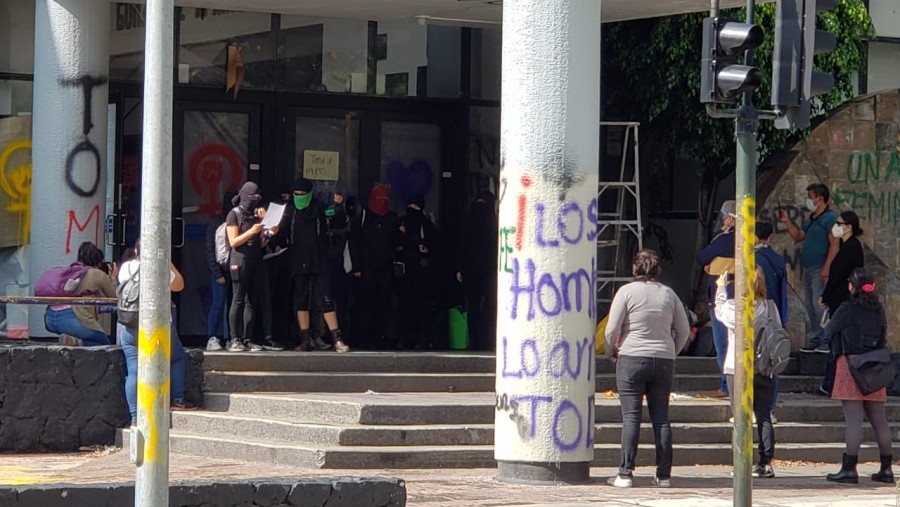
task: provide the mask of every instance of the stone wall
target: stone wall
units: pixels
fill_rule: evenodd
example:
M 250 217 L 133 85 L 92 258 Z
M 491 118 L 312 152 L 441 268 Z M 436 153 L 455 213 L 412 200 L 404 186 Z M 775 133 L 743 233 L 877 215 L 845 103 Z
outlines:
M 22 345 L 12 342 L 0 346 L 0 448 L 0 452 L 71 452 L 85 446 L 114 444 L 116 428 L 126 427 L 130 420 L 124 393 L 125 363 L 120 347 L 68 347 L 37 345 Z M 187 363 L 186 397 L 196 403 L 202 402 L 202 352 L 188 350 Z
M 797 224 L 809 214 L 799 203 L 805 202 L 807 185 L 816 182 L 826 183 L 832 193 L 832 209 L 839 211 L 854 210 L 859 216 L 865 233 L 861 238 L 866 248 L 866 266 L 875 273 L 877 290 L 885 303 L 889 320 L 888 340 L 894 350 L 900 350 L 900 221 L 900 90 L 891 90 L 859 98 L 833 113 L 829 118 L 813 128 L 808 139 L 798 143 L 781 160 L 791 160 L 762 177 L 758 217 L 775 222 L 776 230 L 772 243 L 777 250 L 783 252 L 789 267 L 790 299 L 790 325 L 796 331 L 791 333 L 795 340 L 802 339 L 807 321 L 801 300 L 802 290 L 799 257 L 799 245 L 795 245 L 782 225 L 777 222 L 775 207 L 787 208 Z

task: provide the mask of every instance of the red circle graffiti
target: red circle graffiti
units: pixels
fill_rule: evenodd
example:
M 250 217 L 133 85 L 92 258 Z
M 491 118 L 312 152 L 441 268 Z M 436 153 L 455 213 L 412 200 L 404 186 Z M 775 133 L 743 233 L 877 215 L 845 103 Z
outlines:
M 226 182 L 224 191 L 236 190 L 241 183 L 243 163 L 237 153 L 228 145 L 221 143 L 208 143 L 198 148 L 190 157 L 188 166 L 191 185 L 203 202 L 199 206 L 198 212 L 214 215 L 221 213 L 221 196 L 216 194 L 220 183 Z M 226 160 L 229 166 L 228 174 L 218 158 Z

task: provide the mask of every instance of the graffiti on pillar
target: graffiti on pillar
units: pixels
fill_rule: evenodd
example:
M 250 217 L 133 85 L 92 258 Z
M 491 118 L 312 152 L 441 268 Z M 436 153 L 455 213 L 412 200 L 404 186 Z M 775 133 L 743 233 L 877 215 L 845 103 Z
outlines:
M 79 244 L 86 239 L 92 241 L 98 246 L 100 243 L 100 210 L 99 205 L 94 205 L 86 218 L 83 222 L 79 220 L 75 210 L 67 210 L 68 222 L 65 243 L 65 254 L 67 255 L 72 252 L 71 244 Z M 89 228 L 93 223 L 93 235 Z M 85 233 L 89 234 L 87 238 L 83 239 Z M 73 233 L 75 237 L 73 242 Z
M 564 172 L 554 179 L 527 175 L 501 179 L 499 195 L 509 194 L 502 205 L 508 213 L 501 216 L 510 221 L 499 228 L 498 260 L 500 316 L 497 369 L 498 385 L 496 410 L 499 424 L 501 412 L 508 415 L 522 441 L 534 441 L 533 445 L 545 445 L 559 454 L 580 453 L 593 448 L 595 338 L 592 333 L 597 311 L 595 244 L 599 222 L 596 192 L 576 185 L 581 178 Z M 580 246 L 573 255 L 559 256 L 559 251 Z M 528 382 L 527 394 L 515 391 L 520 382 Z M 554 386 L 548 392 L 534 386 Z M 549 441 L 536 441 L 538 435 L 545 435 Z M 541 329 L 541 334 L 534 336 L 534 329 Z
M 191 186 L 199 199 L 198 212 L 217 217 L 222 213 L 222 196 L 226 192 L 238 189 L 242 181 L 244 164 L 241 158 L 230 145 L 222 143 L 209 143 L 201 146 L 189 157 L 188 169 Z
M 851 152 L 847 160 L 845 177 L 847 182 L 833 188 L 835 204 L 842 209 L 855 211 L 863 221 L 877 221 L 896 226 L 900 220 L 900 139 L 898 139 L 898 145 L 895 151 L 875 152 L 857 151 Z
M 0 187 L 9 199 L 9 204 L 5 207 L 6 211 L 17 216 L 16 245 L 23 245 L 28 243 L 30 231 L 30 214 L 32 171 L 31 152 L 32 144 L 30 140 L 25 139 L 11 141 L 0 152 Z M 13 154 L 27 155 L 13 160 Z
M 106 84 L 108 80 L 105 76 L 97 76 L 86 75 L 71 79 L 60 79 L 61 86 L 81 88 L 83 96 L 82 105 L 82 131 L 83 139 L 68 152 L 65 165 L 65 182 L 69 189 L 78 196 L 87 198 L 94 197 L 98 190 L 102 175 L 101 157 L 99 149 L 88 137 L 93 128 L 92 107 L 94 89 Z M 78 164 L 77 162 L 82 156 L 93 160 L 89 162 Z M 88 174 L 79 174 L 78 171 L 86 171 Z

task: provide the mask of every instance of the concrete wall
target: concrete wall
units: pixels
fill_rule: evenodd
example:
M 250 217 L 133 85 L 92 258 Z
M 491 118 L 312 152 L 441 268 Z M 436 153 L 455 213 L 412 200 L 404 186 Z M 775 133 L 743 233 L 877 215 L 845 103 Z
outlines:
M 814 129 L 807 140 L 797 144 L 792 150 L 796 156 L 765 200 L 760 199 L 759 218 L 775 221 L 775 205 L 786 207 L 798 223 L 807 214 L 796 205 L 805 199 L 805 187 L 811 183 L 822 182 L 829 186 L 833 199 L 832 209 L 840 211 L 853 210 L 859 215 L 865 233 L 861 238 L 866 248 L 866 266 L 875 273 L 877 290 L 885 302 L 889 321 L 888 330 L 889 343 L 895 350 L 900 348 L 900 260 L 900 140 L 900 92 L 894 90 L 859 98 L 843 107 Z M 772 242 L 776 250 L 783 252 L 789 268 L 791 327 L 805 323 L 805 314 L 798 296 L 802 291 L 798 258 L 799 250 L 779 222 Z
M 868 56 L 869 60 L 868 73 L 868 91 L 875 92 L 900 87 L 900 43 L 888 43 L 870 42 L 868 45 Z
M 82 446 L 113 445 L 115 438 L 115 430 L 129 424 L 130 418 L 124 393 L 125 359 L 119 347 L 63 347 L 39 346 L 0 346 L 0 452 L 75 452 Z M 202 403 L 202 353 L 198 351 L 187 351 L 186 397 L 195 403 Z

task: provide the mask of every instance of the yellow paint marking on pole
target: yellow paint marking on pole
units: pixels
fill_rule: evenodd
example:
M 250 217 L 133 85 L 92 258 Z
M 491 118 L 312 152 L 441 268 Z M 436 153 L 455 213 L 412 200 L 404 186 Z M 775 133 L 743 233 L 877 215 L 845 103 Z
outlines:
M 742 225 L 741 232 L 743 239 L 741 253 L 745 273 L 744 296 L 745 303 L 742 311 L 743 335 L 743 350 L 736 351 L 736 360 L 740 361 L 745 375 L 740 396 L 740 401 L 743 410 L 749 414 L 753 414 L 753 388 L 755 348 L 754 324 L 755 306 L 755 293 L 754 289 L 756 281 L 755 262 L 755 241 L 756 213 L 755 199 L 749 196 L 743 198 L 741 202 Z M 752 455 L 752 439 L 745 439 L 741 444 L 745 447 L 745 451 Z M 752 416 L 747 419 L 752 425 Z
M 145 415 L 146 430 L 143 436 L 145 440 L 143 459 L 149 463 L 155 462 L 158 458 L 157 454 L 160 426 L 169 424 L 168 419 L 158 420 L 154 416 L 161 412 L 155 408 L 162 406 L 167 408 L 171 390 L 171 375 L 167 375 L 165 381 L 157 386 L 143 380 L 139 374 L 138 381 L 138 402 L 141 413 Z M 161 327 L 150 333 L 139 330 L 139 350 L 147 353 L 139 357 L 140 362 L 148 364 L 159 359 L 156 355 L 161 355 L 166 366 L 170 363 L 171 349 L 171 332 L 169 327 Z
M 152 332 L 148 333 L 139 328 L 138 339 L 138 343 L 139 351 L 146 351 L 146 358 L 152 358 L 157 352 L 161 353 L 169 361 L 171 357 L 171 329 L 168 327 L 162 327 Z

